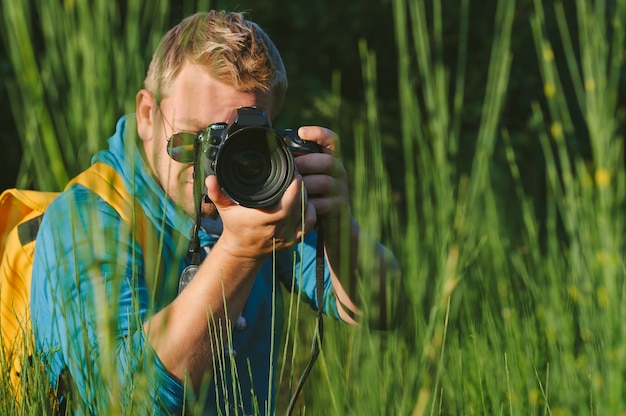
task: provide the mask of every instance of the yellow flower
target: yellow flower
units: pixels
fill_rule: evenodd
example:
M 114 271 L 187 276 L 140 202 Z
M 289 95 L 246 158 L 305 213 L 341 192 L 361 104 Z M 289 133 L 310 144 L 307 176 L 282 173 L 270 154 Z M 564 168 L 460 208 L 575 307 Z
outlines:
M 608 186 L 610 182 L 610 174 L 608 170 L 604 168 L 598 168 L 595 173 L 595 179 L 596 185 L 600 188 L 604 188 Z
M 540 390 L 536 389 L 531 389 L 529 392 L 528 396 L 529 402 L 531 405 L 535 406 L 541 403 L 542 398 L 542 394 Z
M 558 141 L 558 140 L 562 139 L 563 135 L 563 131 L 561 123 L 557 122 L 553 122 L 550 129 L 552 135 L 554 139 Z
M 577 301 L 579 298 L 580 294 L 577 287 L 571 285 L 567 287 L 567 291 L 570 297 L 573 301 Z
M 550 62 L 554 60 L 554 54 L 552 49 L 550 46 L 546 46 L 543 50 L 543 57 L 545 61 Z
M 601 287 L 597 289 L 596 293 L 599 305 L 603 307 L 605 307 L 609 305 L 609 295 L 607 290 L 605 287 Z
M 592 78 L 587 78 L 584 83 L 585 90 L 589 92 L 590 92 L 594 91 L 596 87 L 596 83 L 594 79 Z
M 544 84 L 544 93 L 547 98 L 552 98 L 555 96 L 556 92 L 556 87 L 554 83 L 550 81 L 549 81 Z

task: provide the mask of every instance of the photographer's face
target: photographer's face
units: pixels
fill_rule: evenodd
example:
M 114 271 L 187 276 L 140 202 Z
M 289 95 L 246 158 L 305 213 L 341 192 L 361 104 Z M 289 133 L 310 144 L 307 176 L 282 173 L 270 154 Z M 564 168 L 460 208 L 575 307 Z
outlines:
M 169 88 L 164 93 L 159 106 L 146 90 L 141 90 L 137 95 L 137 113 L 138 133 L 143 143 L 148 162 L 155 177 L 169 197 L 186 211 L 190 216 L 194 216 L 193 183 L 193 164 L 181 163 L 173 160 L 167 153 L 168 139 L 173 133 L 181 131 L 198 132 L 213 123 L 229 121 L 234 111 L 241 106 L 255 106 L 269 110 L 271 97 L 269 93 L 244 93 L 214 79 L 200 66 L 187 63 Z M 204 215 L 215 215 L 215 207 L 211 204 L 202 208 Z M 270 120 L 272 115 L 268 114 Z

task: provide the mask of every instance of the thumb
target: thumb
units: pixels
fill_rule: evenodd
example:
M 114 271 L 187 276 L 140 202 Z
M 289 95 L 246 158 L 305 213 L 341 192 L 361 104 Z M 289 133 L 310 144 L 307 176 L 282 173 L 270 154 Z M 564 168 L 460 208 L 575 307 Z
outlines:
M 205 184 L 207 188 L 207 194 L 210 200 L 219 208 L 226 207 L 234 205 L 234 203 L 221 189 L 215 175 L 208 175 L 205 181 Z

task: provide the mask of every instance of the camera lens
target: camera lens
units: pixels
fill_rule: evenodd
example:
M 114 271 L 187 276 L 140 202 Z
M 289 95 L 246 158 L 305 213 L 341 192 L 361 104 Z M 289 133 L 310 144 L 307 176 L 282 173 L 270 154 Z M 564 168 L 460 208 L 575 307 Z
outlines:
M 215 160 L 215 173 L 222 189 L 232 200 L 243 206 L 254 208 L 269 207 L 277 202 L 291 182 L 293 178 L 295 168 L 293 158 L 282 137 L 270 128 L 254 126 L 241 128 L 228 136 L 220 148 Z
M 233 160 L 233 173 L 241 183 L 253 184 L 265 181 L 269 173 L 268 156 L 254 149 L 247 149 L 235 154 Z

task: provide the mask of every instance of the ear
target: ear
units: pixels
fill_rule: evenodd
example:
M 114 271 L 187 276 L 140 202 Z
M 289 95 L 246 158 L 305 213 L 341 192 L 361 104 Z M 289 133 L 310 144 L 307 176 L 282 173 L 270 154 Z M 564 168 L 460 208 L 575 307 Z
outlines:
M 151 94 L 146 89 L 141 89 L 136 96 L 136 115 L 138 134 L 142 141 L 151 141 L 154 130 L 155 114 L 156 114 L 157 104 Z

